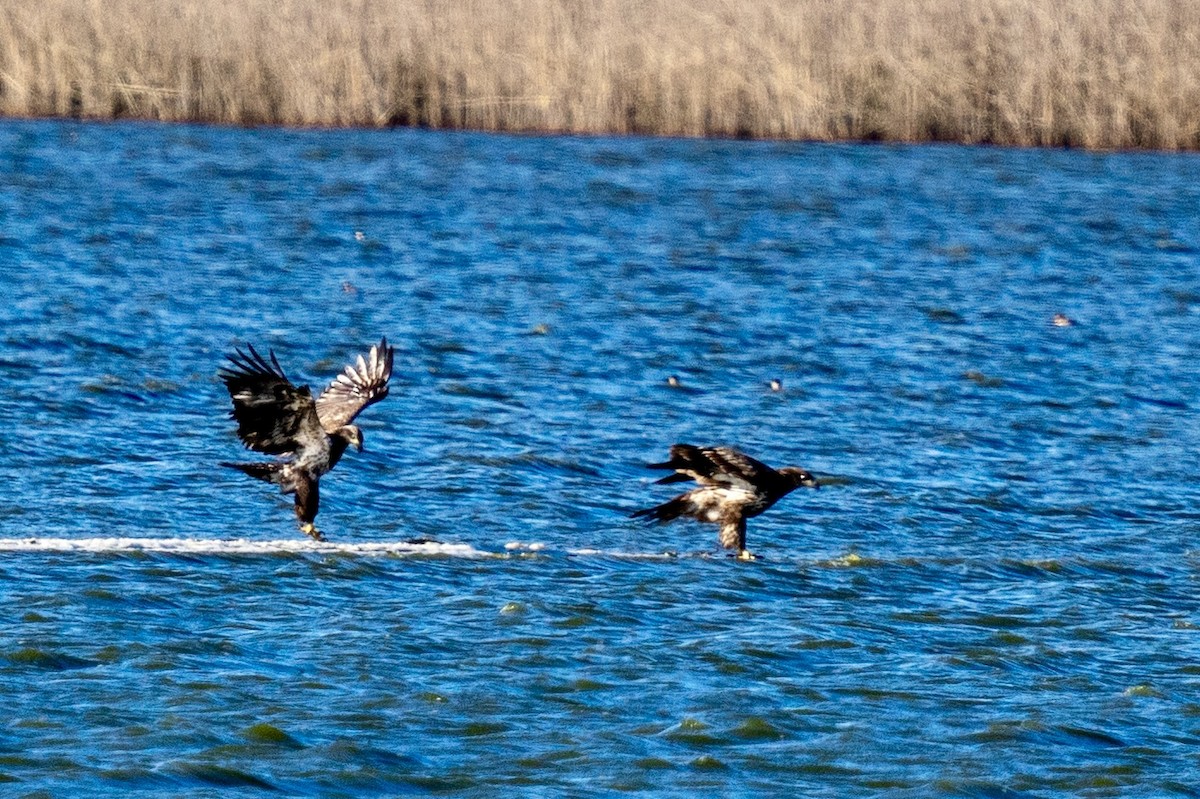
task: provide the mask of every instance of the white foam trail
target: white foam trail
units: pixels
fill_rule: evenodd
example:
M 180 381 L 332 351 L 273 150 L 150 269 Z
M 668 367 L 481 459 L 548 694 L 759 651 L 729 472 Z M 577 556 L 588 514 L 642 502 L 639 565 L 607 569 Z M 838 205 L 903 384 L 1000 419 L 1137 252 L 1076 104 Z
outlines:
M 686 558 L 732 557 L 731 555 L 715 554 L 708 552 L 672 552 L 668 551 L 648 552 L 638 552 L 592 548 L 571 548 L 556 550 L 540 542 L 509 541 L 503 546 L 508 552 L 520 555 L 533 554 L 565 554 L 572 557 L 599 557 L 638 560 L 668 560 Z
M 705 557 L 706 553 L 641 552 L 633 552 L 587 548 L 565 550 L 568 555 L 578 557 L 598 556 L 599 557 L 618 558 L 634 560 L 667 560 L 690 557 Z
M 111 537 L 66 538 L 62 537 L 0 537 L 0 552 L 98 553 L 140 552 L 195 555 L 335 554 L 364 556 L 403 555 L 421 555 L 468 558 L 521 558 L 535 556 L 599 557 L 633 560 L 664 560 L 723 557 L 722 553 L 696 552 L 638 552 L 589 548 L 556 549 L 542 542 L 508 541 L 503 546 L 503 551 L 480 550 L 468 544 L 425 541 L 344 542 L 338 541 L 319 541 L 298 537 L 282 539 L 250 539 Z M 833 565 L 854 565 L 834 561 Z
M 347 543 L 295 538 L 274 540 L 236 539 L 100 537 L 87 538 L 0 538 L 0 552 L 91 552 L 100 553 L 136 551 L 183 554 L 268 554 L 291 553 L 373 555 L 435 555 L 455 557 L 494 557 L 498 554 L 479 550 L 467 544 L 404 541 Z

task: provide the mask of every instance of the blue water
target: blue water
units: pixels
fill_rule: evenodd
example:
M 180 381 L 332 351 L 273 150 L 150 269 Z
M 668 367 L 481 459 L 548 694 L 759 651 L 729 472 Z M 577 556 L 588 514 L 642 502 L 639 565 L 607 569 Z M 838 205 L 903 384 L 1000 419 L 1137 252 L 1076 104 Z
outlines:
M 1200 794 L 1200 560 L 1195 540 L 1200 529 L 1200 159 L 1195 156 L 768 143 L 513 137 L 417 132 L 309 132 L 7 121 L 0 124 L 0 534 L 0 794 L 7 796 L 615 796 L 1151 796 Z M 397 345 L 392 397 L 361 415 L 367 452 L 350 454 L 322 484 L 324 549 L 304 543 L 286 498 L 216 463 L 243 457 L 216 372 L 234 345 L 272 347 L 290 374 L 318 388 L 382 334 Z M 775 465 L 802 465 L 821 477 L 822 491 L 798 491 L 749 525 L 754 563 L 722 557 L 711 525 L 641 526 L 628 513 L 672 496 L 643 466 L 678 441 L 734 444 Z

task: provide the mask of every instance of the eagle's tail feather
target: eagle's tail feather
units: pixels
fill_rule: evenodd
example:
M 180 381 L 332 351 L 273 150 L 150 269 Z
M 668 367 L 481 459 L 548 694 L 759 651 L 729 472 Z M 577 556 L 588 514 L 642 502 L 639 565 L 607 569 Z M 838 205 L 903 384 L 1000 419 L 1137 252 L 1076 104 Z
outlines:
M 631 514 L 631 518 L 644 518 L 648 521 L 667 522 L 689 513 L 690 507 L 689 496 L 685 494 L 674 498 L 667 502 L 651 508 L 641 509 Z
M 279 473 L 281 469 L 281 464 L 257 462 L 251 463 L 243 463 L 221 462 L 219 465 L 239 470 L 252 477 L 271 483 L 279 484 Z

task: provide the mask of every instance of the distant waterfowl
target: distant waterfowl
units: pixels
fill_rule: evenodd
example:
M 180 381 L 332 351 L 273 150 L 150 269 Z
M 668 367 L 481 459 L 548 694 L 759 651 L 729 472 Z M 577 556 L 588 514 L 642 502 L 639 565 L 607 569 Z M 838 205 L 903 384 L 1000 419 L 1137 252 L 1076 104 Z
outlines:
M 278 485 L 284 494 L 295 495 L 295 512 L 303 532 L 320 541 L 323 537 L 313 524 L 319 507 L 319 479 L 336 465 L 350 444 L 363 449 L 362 431 L 351 423 L 364 408 L 387 397 L 394 351 L 382 338 L 365 359 L 361 355 L 329 384 L 315 401 L 308 386 L 295 386 L 289 381 L 271 350 L 267 361 L 250 345 L 248 354 L 238 350 L 229 359 L 232 365 L 218 372 L 233 401 L 231 416 L 238 424 L 237 432 L 244 445 L 251 450 L 281 457 L 278 462 L 222 463 L 258 479 Z
M 1056 313 L 1052 318 L 1052 325 L 1060 327 L 1066 327 L 1073 326 L 1077 323 L 1064 313 Z
M 682 516 L 720 525 L 719 539 L 721 547 L 738 550 L 738 558 L 749 559 L 753 557 L 746 547 L 746 520 L 761 514 L 782 498 L 798 487 L 820 488 L 817 480 L 806 470 L 794 467 L 775 469 L 735 449 L 728 447 L 702 448 L 686 444 L 676 444 L 669 449 L 670 457 L 667 462 L 651 464 L 647 468 L 673 470 L 672 474 L 655 482 L 665 484 L 695 480 L 700 486 L 663 504 L 634 512 L 631 516 L 665 523 Z
M 665 387 L 674 393 L 685 395 L 697 395 L 703 393 L 701 390 L 687 383 L 679 376 L 675 374 L 670 374 L 665 381 Z
M 780 379 L 772 379 L 769 383 L 769 387 L 772 392 L 781 392 L 783 389 L 783 385 Z

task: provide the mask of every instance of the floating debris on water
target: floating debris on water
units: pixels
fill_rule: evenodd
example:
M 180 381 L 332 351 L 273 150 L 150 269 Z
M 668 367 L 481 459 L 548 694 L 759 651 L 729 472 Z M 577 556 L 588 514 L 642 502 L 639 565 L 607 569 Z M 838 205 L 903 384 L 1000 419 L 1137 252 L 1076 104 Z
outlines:
M 851 552 L 842 556 L 828 560 L 825 565 L 836 567 L 854 567 L 873 564 L 871 563 L 877 562 L 863 557 L 856 552 Z
M 1163 693 L 1150 684 L 1143 683 L 1126 688 L 1123 692 L 1125 696 L 1136 697 L 1140 697 L 1163 698 Z

